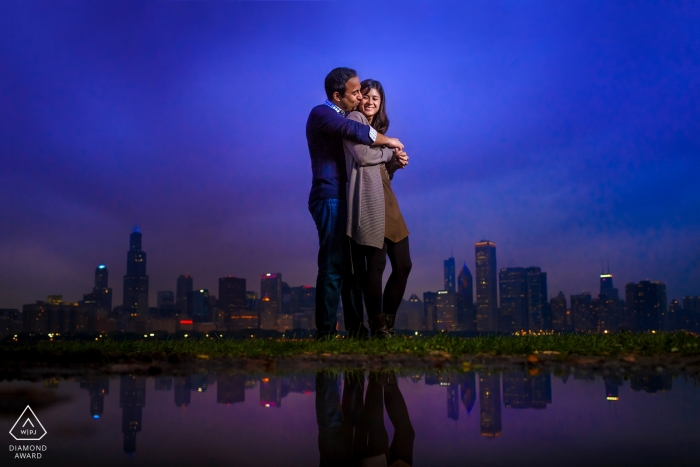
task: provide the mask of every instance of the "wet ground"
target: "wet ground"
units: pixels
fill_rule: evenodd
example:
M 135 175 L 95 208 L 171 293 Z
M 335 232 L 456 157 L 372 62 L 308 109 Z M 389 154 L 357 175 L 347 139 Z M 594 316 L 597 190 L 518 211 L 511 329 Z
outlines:
M 35 446 L 42 465 L 388 465 L 518 465 L 617 466 L 698 465 L 700 429 L 700 359 L 675 356 L 645 357 L 628 355 L 614 358 L 568 357 L 550 353 L 515 357 L 477 356 L 455 359 L 441 353 L 422 358 L 400 356 L 365 358 L 331 355 L 309 355 L 294 359 L 258 360 L 201 358 L 193 356 L 159 359 L 156 355 L 112 361 L 61 365 L 57 362 L 4 363 L 0 385 L 0 423 L 7 447 L 2 449 L 2 466 L 29 461 L 16 458 L 22 446 Z M 9 432 L 20 423 L 28 426 L 25 417 L 28 404 L 47 433 L 39 441 L 16 441 Z

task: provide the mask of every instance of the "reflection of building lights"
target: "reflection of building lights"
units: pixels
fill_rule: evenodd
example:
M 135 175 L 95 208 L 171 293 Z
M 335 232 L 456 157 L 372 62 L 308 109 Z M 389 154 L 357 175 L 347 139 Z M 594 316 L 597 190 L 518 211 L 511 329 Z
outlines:
M 619 397 L 609 396 L 605 398 L 609 401 L 618 401 L 619 399 Z

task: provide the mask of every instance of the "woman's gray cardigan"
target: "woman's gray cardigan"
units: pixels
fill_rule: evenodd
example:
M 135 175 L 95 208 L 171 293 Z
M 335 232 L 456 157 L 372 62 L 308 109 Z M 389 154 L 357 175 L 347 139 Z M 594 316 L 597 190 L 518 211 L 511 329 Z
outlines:
M 359 244 L 383 249 L 385 226 L 385 204 L 381 172 L 381 165 L 387 163 L 388 174 L 392 174 L 398 168 L 398 164 L 393 160 L 393 150 L 389 148 L 383 148 L 373 147 L 347 140 L 343 140 L 347 174 L 347 223 L 346 234 Z M 353 111 L 346 118 L 368 125 L 368 120 L 361 112 Z

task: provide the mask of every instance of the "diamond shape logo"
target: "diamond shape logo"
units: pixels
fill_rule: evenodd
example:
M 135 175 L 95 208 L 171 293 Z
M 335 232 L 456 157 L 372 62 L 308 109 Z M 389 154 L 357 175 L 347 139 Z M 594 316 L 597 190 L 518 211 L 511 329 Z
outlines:
M 37 441 L 42 439 L 47 433 L 40 421 L 28 405 L 22 413 L 9 432 L 17 441 Z

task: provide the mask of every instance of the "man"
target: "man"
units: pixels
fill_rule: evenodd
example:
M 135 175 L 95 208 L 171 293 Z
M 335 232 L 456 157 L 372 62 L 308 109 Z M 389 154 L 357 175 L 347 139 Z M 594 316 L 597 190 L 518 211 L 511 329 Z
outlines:
M 333 338 L 336 333 L 338 303 L 342 295 L 345 323 L 349 337 L 362 338 L 369 334 L 363 323 L 362 292 L 352 279 L 348 239 L 346 235 L 346 186 L 347 178 L 343 145 L 343 138 L 375 147 L 385 161 L 389 161 L 394 153 L 390 148 L 403 149 L 401 142 L 395 138 L 390 138 L 376 132 L 372 127 L 346 119 L 344 115 L 356 108 L 361 100 L 360 81 L 355 71 L 348 68 L 336 68 L 327 75 L 325 81 L 326 101 L 312 109 L 306 124 L 306 134 L 313 171 L 312 187 L 309 198 L 309 209 L 316 225 L 319 237 L 318 272 L 316 284 L 316 339 Z

